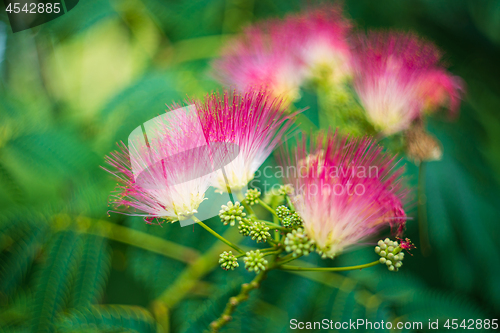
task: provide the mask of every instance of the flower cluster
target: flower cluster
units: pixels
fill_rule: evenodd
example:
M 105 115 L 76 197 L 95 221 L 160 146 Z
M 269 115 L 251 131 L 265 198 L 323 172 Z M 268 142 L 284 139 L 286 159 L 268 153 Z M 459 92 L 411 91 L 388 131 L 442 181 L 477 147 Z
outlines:
M 220 81 L 243 90 L 252 86 L 266 86 L 277 96 L 282 96 L 286 102 L 300 99 L 300 87 L 310 82 L 316 88 L 324 105 L 320 110 L 320 116 L 332 125 L 341 127 L 341 132 L 359 135 L 368 132 L 375 132 L 387 136 L 402 132 L 405 140 L 405 148 L 409 157 L 416 162 L 439 159 L 441 155 L 440 143 L 423 129 L 425 117 L 441 108 L 448 108 L 450 116 L 457 115 L 465 85 L 460 78 L 449 73 L 441 62 L 441 54 L 435 45 L 414 34 L 388 31 L 363 33 L 353 33 L 352 25 L 342 14 L 341 6 L 335 5 L 323 5 L 297 14 L 291 14 L 282 19 L 273 19 L 250 26 L 238 37 L 228 43 L 221 58 L 213 63 L 214 72 Z M 347 83 L 353 86 L 354 94 L 347 87 Z M 358 105 L 357 99 L 361 102 L 362 108 Z

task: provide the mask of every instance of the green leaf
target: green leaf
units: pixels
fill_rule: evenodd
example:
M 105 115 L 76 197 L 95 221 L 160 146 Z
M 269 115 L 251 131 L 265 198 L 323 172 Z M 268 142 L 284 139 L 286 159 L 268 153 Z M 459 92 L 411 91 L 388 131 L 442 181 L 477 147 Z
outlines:
M 110 268 L 111 260 L 110 251 L 106 239 L 96 236 L 90 235 L 86 235 L 83 244 L 83 254 L 79 264 L 78 271 L 73 291 L 72 307 L 87 307 L 98 302 L 104 291 L 106 282 Z
M 72 231 L 62 231 L 54 236 L 54 239 L 49 247 L 46 260 L 38 273 L 38 276 L 35 282 L 35 301 L 33 310 L 32 327 L 32 332 L 52 332 L 54 320 L 58 312 L 64 309 L 71 289 L 71 285 L 77 266 L 79 257 L 81 253 L 81 237 L 76 233 Z
M 143 308 L 136 306 L 114 305 L 94 305 L 84 309 L 73 310 L 68 314 L 60 317 L 58 321 L 57 328 L 57 332 L 67 332 L 97 330 L 101 332 L 115 332 L 130 331 L 142 333 L 156 333 L 156 323 L 150 312 Z
M 10 252 L 5 260 L 1 263 L 0 284 L 0 293 L 10 297 L 15 292 L 19 285 L 23 283 L 27 273 L 37 255 L 38 255 L 41 246 L 42 239 L 45 233 L 43 226 L 30 225 L 28 230 L 24 230 L 25 233 L 21 239 L 16 239 L 9 251 Z M 20 228 L 15 230 L 18 231 L 23 230 Z

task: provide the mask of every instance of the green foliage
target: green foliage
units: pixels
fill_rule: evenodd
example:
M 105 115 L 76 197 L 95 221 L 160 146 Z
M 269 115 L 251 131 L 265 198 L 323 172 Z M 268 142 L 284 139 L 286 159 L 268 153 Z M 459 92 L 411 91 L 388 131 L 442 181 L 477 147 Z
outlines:
M 60 318 L 57 327 L 57 332 L 87 332 L 91 331 L 106 332 L 119 332 L 156 333 L 156 324 L 154 319 L 150 313 L 146 309 L 136 306 L 108 305 L 99 305 L 95 306 L 91 306 L 85 309 L 74 310 Z
M 110 266 L 111 257 L 107 242 L 104 238 L 90 235 L 85 237 L 83 244 L 83 252 L 81 260 L 80 260 L 75 283 L 73 289 L 72 307 L 81 308 L 88 308 L 90 305 L 98 303 L 103 294 Z
M 33 312 L 32 322 L 33 332 L 52 332 L 54 321 L 58 312 L 64 309 L 70 293 L 72 280 L 73 280 L 81 253 L 81 237 L 73 231 L 64 231 L 54 235 L 54 238 L 48 248 L 47 257 L 44 263 L 39 270 L 35 288 Z

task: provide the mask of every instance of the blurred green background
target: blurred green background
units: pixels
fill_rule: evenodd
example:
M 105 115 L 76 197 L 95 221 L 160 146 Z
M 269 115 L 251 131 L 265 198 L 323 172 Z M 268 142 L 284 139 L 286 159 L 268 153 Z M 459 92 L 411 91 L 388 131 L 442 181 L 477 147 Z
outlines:
M 253 276 L 242 268 L 227 273 L 217 266 L 218 253 L 225 249 L 198 226 L 182 228 L 178 225 L 148 226 L 140 219 L 108 213 L 107 199 L 116 182 L 98 166 L 104 165 L 103 157 L 141 123 L 165 111 L 167 104 L 222 88 L 208 76 L 209 64 L 226 40 L 248 23 L 301 10 L 308 4 L 294 0 L 192 0 L 188 1 L 134 0 L 127 1 L 83 0 L 70 12 L 42 26 L 12 34 L 4 11 L 0 23 L 0 322 L 2 332 L 36 332 L 200 332 L 219 315 L 228 297 L 238 292 L 239 285 Z M 429 121 L 429 129 L 444 144 L 443 160 L 426 165 L 426 189 L 429 239 L 432 250 L 424 255 L 418 248 L 398 274 L 379 267 L 344 274 L 271 272 L 262 286 L 238 311 L 225 332 L 289 332 L 289 320 L 310 321 L 326 318 L 337 321 L 361 318 L 373 321 L 419 321 L 457 319 L 500 318 L 500 171 L 500 1 L 492 0 L 345 0 L 346 15 L 353 19 L 359 30 L 375 28 L 411 29 L 434 41 L 445 53 L 445 60 L 452 72 L 466 80 L 467 94 L 457 121 L 449 122 L 439 116 Z M 375 255 L 371 246 L 342 255 L 334 262 L 324 262 L 314 255 L 308 261 L 328 265 L 348 265 L 369 262 Z M 296 107 L 310 106 L 307 116 L 317 125 L 317 103 L 314 95 L 305 90 Z M 420 248 L 417 209 L 409 209 L 408 235 Z M 418 168 L 407 161 L 407 174 L 412 185 L 416 185 Z M 209 224 L 222 233 L 226 228 L 215 218 Z

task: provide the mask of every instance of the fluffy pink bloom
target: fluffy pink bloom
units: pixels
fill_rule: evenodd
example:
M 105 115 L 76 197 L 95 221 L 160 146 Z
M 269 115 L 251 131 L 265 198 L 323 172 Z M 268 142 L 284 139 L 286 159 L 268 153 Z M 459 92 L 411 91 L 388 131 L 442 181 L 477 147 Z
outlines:
M 297 56 L 290 51 L 293 40 L 280 25 L 278 20 L 265 22 L 259 25 L 247 27 L 242 35 L 229 42 L 223 51 L 221 59 L 217 60 L 213 63 L 214 75 L 223 83 L 230 86 L 234 86 L 241 92 L 250 88 L 265 87 L 273 92 L 274 96 L 294 100 L 299 97 L 299 88 L 303 79 L 301 62 Z
M 339 83 L 351 75 L 351 66 L 350 62 L 351 54 L 351 49 L 347 41 L 348 36 L 352 26 L 350 22 L 342 16 L 342 10 L 340 6 L 336 5 L 324 5 L 318 8 L 294 15 L 288 16 L 283 23 L 283 28 L 294 42 L 291 52 L 295 52 L 305 67 L 304 73 L 307 79 L 318 80 L 325 79 L 331 83 Z
M 281 100 L 273 97 L 269 91 L 261 90 L 251 90 L 243 94 L 232 93 L 227 91 L 222 94 L 212 94 L 206 97 L 205 101 L 196 105 L 207 141 L 214 143 L 233 143 L 238 150 L 237 157 L 224 167 L 225 176 L 220 172 L 212 185 L 221 191 L 227 191 L 227 185 L 234 191 L 239 191 L 253 179 L 254 174 L 274 149 L 285 132 L 290 128 L 292 115 L 286 113 Z
M 213 63 L 215 76 L 224 83 L 228 85 L 234 85 L 241 91 L 253 86 L 266 86 L 277 96 L 283 97 L 288 100 L 293 100 L 299 97 L 300 85 L 307 79 L 315 79 L 319 77 L 338 82 L 350 74 L 350 49 L 346 41 L 346 37 L 351 27 L 350 23 L 342 17 L 340 6 L 324 6 L 314 10 L 310 10 L 296 15 L 291 15 L 282 20 L 277 19 L 269 20 L 247 28 L 242 35 L 231 41 L 222 52 L 222 58 Z
M 189 218 L 197 212 L 197 208 L 203 201 L 205 192 L 209 187 L 213 177 L 211 173 L 217 163 L 216 154 L 212 154 L 205 140 L 198 117 L 196 112 L 167 112 L 164 116 L 157 117 L 144 125 L 147 134 L 145 137 L 140 127 L 129 136 L 128 149 L 123 143 L 119 144 L 119 150 L 113 152 L 106 158 L 106 162 L 112 167 L 109 171 L 116 176 L 119 182 L 113 197 L 113 205 L 117 212 L 129 215 L 145 216 L 147 221 L 157 218 L 164 218 L 171 221 L 184 220 Z
M 442 106 L 448 106 L 452 114 L 458 109 L 462 84 L 460 79 L 449 74 L 440 64 L 440 54 L 434 45 L 411 34 L 387 32 L 371 33 L 366 37 L 361 37 L 356 45 L 353 60 L 355 71 L 355 88 L 370 120 L 377 129 L 388 135 L 408 128 L 413 120 L 422 116 L 425 111 L 433 111 Z
M 303 219 L 304 228 L 308 236 L 315 241 L 317 247 L 324 256 L 334 257 L 347 248 L 376 233 L 382 228 L 390 225 L 399 233 L 403 231 L 406 218 L 402 202 L 405 192 L 401 187 L 399 178 L 403 171 L 397 164 L 394 158 L 382 152 L 382 148 L 378 146 L 369 138 L 354 139 L 342 138 L 330 132 L 326 137 L 322 134 L 313 137 L 308 145 L 306 138 L 300 139 L 296 148 L 282 150 L 281 161 L 285 168 L 286 180 L 295 188 L 291 198 L 296 210 Z

